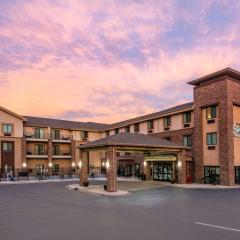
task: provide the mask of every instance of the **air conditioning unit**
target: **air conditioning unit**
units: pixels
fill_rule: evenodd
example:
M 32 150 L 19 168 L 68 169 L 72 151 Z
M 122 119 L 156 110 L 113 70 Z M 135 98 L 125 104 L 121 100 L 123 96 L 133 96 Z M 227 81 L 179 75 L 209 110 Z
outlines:
M 149 128 L 148 133 L 153 133 L 153 131 L 154 130 L 150 129 Z
M 168 127 L 164 127 L 165 132 L 166 131 L 170 130 L 170 128 Z
M 208 119 L 207 122 L 208 124 L 212 124 L 215 123 L 215 119 Z
M 89 139 L 87 138 L 82 138 L 83 141 L 87 141 Z
M 190 124 L 189 123 L 185 123 L 184 126 L 184 128 L 186 128 L 190 127 Z
M 215 150 L 217 148 L 214 146 L 208 146 L 208 150 Z
M 4 136 L 12 136 L 12 134 L 10 133 L 4 133 Z

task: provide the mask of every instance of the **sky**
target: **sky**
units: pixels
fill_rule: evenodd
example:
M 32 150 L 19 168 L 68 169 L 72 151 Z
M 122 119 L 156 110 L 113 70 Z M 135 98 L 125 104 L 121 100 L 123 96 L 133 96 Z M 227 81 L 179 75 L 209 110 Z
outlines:
M 240 71 L 240 0 L 142 0 L 107 0 L 101 1 L 71 0 L 0 0 L 0 105 L 22 115 L 38 116 L 71 120 L 111 123 L 150 113 L 179 104 L 192 101 L 192 87 L 186 82 L 229 66 Z

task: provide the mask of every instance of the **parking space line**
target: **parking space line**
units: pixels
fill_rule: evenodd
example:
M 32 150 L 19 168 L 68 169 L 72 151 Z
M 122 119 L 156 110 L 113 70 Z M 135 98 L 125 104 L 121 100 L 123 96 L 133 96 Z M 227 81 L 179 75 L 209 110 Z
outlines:
M 214 225 L 205 223 L 197 222 L 193 222 L 196 224 L 210 227 L 222 229 L 232 231 L 240 232 L 240 229 L 236 229 L 220 226 Z

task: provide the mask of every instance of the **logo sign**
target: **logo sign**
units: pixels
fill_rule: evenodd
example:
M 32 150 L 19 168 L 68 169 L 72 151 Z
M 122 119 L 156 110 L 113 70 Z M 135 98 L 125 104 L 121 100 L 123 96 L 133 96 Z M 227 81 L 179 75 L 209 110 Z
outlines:
M 233 133 L 235 137 L 240 137 L 240 123 L 236 123 L 235 125 L 234 123 L 233 129 Z

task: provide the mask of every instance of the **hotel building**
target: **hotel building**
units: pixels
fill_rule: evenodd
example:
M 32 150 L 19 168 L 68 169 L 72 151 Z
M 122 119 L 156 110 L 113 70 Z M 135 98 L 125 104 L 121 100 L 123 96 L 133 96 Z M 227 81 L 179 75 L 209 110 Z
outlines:
M 1 172 L 3 173 L 12 169 L 19 174 L 25 169 L 33 175 L 44 169 L 49 169 L 56 175 L 62 172 L 77 170 L 82 163 L 83 159 L 87 159 L 84 169 L 85 173 L 94 176 L 100 176 L 105 174 L 109 158 L 111 164 L 115 166 L 113 170 L 115 175 L 130 177 L 137 176 L 144 173 L 146 179 L 178 182 L 183 183 L 189 182 L 212 183 L 227 185 L 240 184 L 240 72 L 230 68 L 222 70 L 187 83 L 193 86 L 193 101 L 154 113 L 112 124 L 104 124 L 89 122 L 78 122 L 26 116 L 22 116 L 2 107 L 0 109 L 0 141 L 1 145 L 0 164 Z

